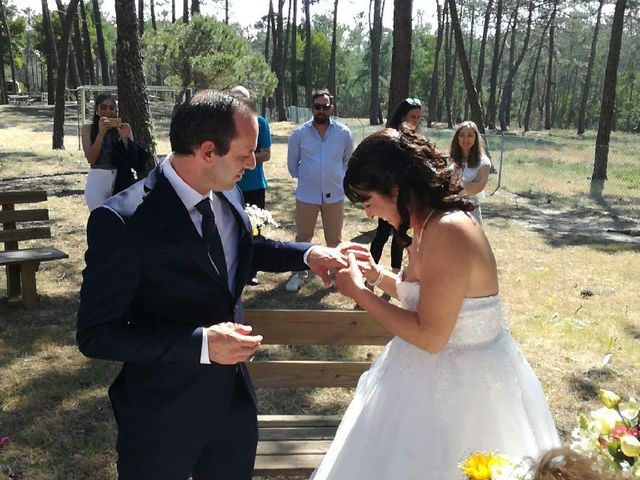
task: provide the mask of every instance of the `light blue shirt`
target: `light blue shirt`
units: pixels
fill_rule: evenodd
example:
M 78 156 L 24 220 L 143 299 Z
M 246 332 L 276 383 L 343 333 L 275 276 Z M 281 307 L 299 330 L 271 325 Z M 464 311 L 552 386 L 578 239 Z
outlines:
M 296 191 L 296 199 L 302 202 L 316 205 L 336 203 L 344 200 L 343 181 L 348 161 L 354 149 L 353 137 L 347 126 L 330 117 L 330 124 L 322 138 L 311 120 L 301 125 L 293 132 L 288 141 L 288 152 L 287 161 L 288 169 L 292 177 L 298 179 Z

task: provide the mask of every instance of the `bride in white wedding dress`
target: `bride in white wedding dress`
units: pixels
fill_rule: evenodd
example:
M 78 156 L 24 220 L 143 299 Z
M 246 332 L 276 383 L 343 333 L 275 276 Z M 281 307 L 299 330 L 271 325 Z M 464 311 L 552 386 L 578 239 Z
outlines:
M 350 160 L 345 179 L 345 191 L 350 200 L 363 203 L 367 216 L 387 220 L 410 245 L 408 266 L 397 275 L 383 269 L 373 261 L 367 249 L 348 248 L 350 267 L 336 273 L 336 283 L 340 292 L 352 298 L 396 336 L 361 378 L 332 445 L 312 478 L 316 480 L 450 480 L 462 478 L 457 464 L 468 454 L 479 451 L 496 451 L 514 458 L 537 457 L 544 451 L 561 445 L 539 381 L 508 331 L 502 311 L 494 256 L 482 229 L 468 212 L 473 206 L 460 196 L 455 165 L 438 155 L 428 140 L 403 127 L 400 132 L 389 128 L 370 136 L 359 145 Z M 368 289 L 364 281 L 400 300 L 402 308 L 387 302 Z M 412 241 L 406 233 L 410 227 L 414 232 Z

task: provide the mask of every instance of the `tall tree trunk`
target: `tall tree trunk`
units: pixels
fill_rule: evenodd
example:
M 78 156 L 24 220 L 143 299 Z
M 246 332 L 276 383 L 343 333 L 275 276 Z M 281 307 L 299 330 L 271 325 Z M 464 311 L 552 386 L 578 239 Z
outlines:
M 411 67 L 412 11 L 412 0 L 394 0 L 393 41 L 392 59 L 391 76 L 389 90 L 389 102 L 387 118 L 391 117 L 396 107 L 401 101 L 409 96 L 409 83 Z
M 171 0 L 171 23 L 176 23 L 176 15 L 175 0 Z
M 614 116 L 617 80 L 617 76 L 621 47 L 624 24 L 624 15 L 628 0 L 617 0 L 616 2 L 613 20 L 603 87 L 600 116 L 596 141 L 594 166 L 591 183 L 591 194 L 597 196 L 601 195 L 607 175 L 609 145 Z
M 25 82 L 29 91 L 35 90 L 33 85 L 31 84 L 30 73 L 31 55 L 30 35 L 28 31 L 25 36 L 24 58 L 25 60 L 23 68 L 24 68 Z
M 2 28 L 4 29 L 7 42 L 11 74 L 13 84 L 16 85 L 16 69 L 14 57 L 13 53 L 12 40 L 11 32 L 10 32 L 7 21 L 3 1 L 5 0 L 0 0 L 0 20 L 2 23 Z
M 43 25 L 46 39 L 45 44 L 46 52 L 45 50 L 47 71 L 47 96 L 49 105 L 54 105 L 55 101 L 55 74 L 58 64 L 58 58 L 55 38 L 49 11 L 47 0 L 41 0 L 43 16 Z
M 155 0 L 150 0 L 150 13 L 152 28 L 155 33 L 157 30 L 157 26 L 155 12 Z
M 510 121 L 510 107 L 515 80 L 519 68 L 528 50 L 533 14 L 535 6 L 535 2 L 529 1 L 527 25 L 522 48 L 516 60 L 510 66 L 507 77 L 505 81 L 501 98 L 499 115 L 501 131 L 506 131 Z M 511 47 L 512 52 L 515 52 L 515 36 L 514 34 Z M 516 23 L 514 20 L 514 28 L 513 32 L 515 32 L 515 27 Z
M 483 32 L 480 48 L 478 66 L 476 81 L 476 87 L 481 105 L 482 105 L 482 87 L 485 64 L 485 56 L 486 44 L 492 8 L 494 0 L 488 0 L 486 7 L 484 19 Z
M 8 102 L 6 89 L 5 68 L 2 54 L 0 57 L 0 104 L 7 104 Z
M 138 0 L 138 31 L 140 38 L 142 38 L 144 33 L 144 0 Z
M 451 25 L 448 0 L 446 1 L 444 11 L 445 24 L 444 37 L 444 43 L 445 65 L 444 72 L 445 76 L 444 81 L 444 94 L 443 94 L 446 112 L 446 119 L 448 128 L 452 128 L 453 124 L 452 115 L 452 93 L 453 87 L 452 70 L 452 57 L 451 52 L 452 46 Z
M 291 74 L 291 104 L 294 106 L 298 106 L 298 92 L 297 69 L 297 0 L 293 0 L 293 17 L 291 33 L 291 52 L 290 57 L 291 64 L 290 68 Z
M 549 30 L 549 52 L 547 68 L 547 75 L 545 95 L 545 121 L 544 128 L 549 131 L 552 127 L 552 117 L 551 113 L 552 109 L 552 91 L 554 87 L 554 66 L 555 44 L 555 21 L 557 10 L 558 0 L 553 0 L 553 6 Z
M 449 0 L 449 4 L 451 23 L 454 33 L 456 41 L 456 49 L 461 69 L 463 76 L 468 99 L 471 111 L 471 118 L 477 125 L 481 133 L 484 133 L 484 125 L 481 108 L 476 90 L 474 84 L 469 63 L 465 49 L 463 36 L 459 21 L 455 0 Z
M 475 20 L 475 11 L 476 5 L 472 3 L 469 13 L 470 32 L 469 35 L 469 44 L 468 63 L 473 61 L 474 32 Z M 469 118 L 469 101 L 468 96 L 465 100 L 464 114 L 463 118 Z M 478 99 L 478 93 L 476 89 L 476 96 Z
M 76 56 L 76 63 L 78 67 L 78 72 L 81 84 L 82 85 L 87 84 L 87 79 L 86 68 L 84 60 L 85 56 L 85 50 L 83 44 L 80 27 L 81 17 L 79 14 L 76 14 L 73 26 L 73 43 Z
M 189 23 L 189 0 L 183 0 L 183 17 L 182 17 L 184 25 Z
M 101 67 L 102 85 L 110 85 L 109 65 L 108 64 L 104 39 L 102 28 L 102 21 L 99 4 L 98 0 L 92 0 L 92 7 L 97 41 Z
M 436 38 L 436 42 L 433 67 L 430 86 L 429 106 L 427 114 L 427 126 L 430 128 L 437 119 L 436 113 L 437 109 L 438 91 L 438 81 L 439 75 L 438 71 L 440 50 L 441 50 L 443 41 L 444 19 L 444 15 L 438 1 L 436 0 L 438 28 Z
M 225 24 L 228 25 L 229 23 L 229 0 L 225 0 Z
M 276 46 L 273 57 L 273 70 L 276 74 L 277 79 L 277 83 L 275 91 L 275 97 L 278 121 L 286 121 L 286 114 L 284 98 L 284 45 L 283 12 L 285 0 L 278 0 L 277 26 L 275 32 L 276 42 Z
M 583 135 L 585 130 L 587 104 L 589 96 L 591 84 L 591 81 L 596 54 L 598 37 L 601 19 L 601 13 L 605 0 L 600 0 L 599 3 L 591 46 L 587 70 L 583 87 L 581 100 L 579 109 L 577 125 L 577 135 Z
M 89 75 L 89 80 L 90 84 L 95 85 L 96 83 L 96 79 L 92 52 L 90 35 L 89 33 L 86 12 L 84 1 L 82 0 L 79 3 L 80 9 L 81 25 L 84 53 L 84 58 L 86 69 Z
M 191 0 L 191 13 L 192 17 L 197 14 L 200 14 L 200 1 L 198 0 Z M 227 23 L 228 25 L 228 21 L 224 23 Z
M 496 93 L 498 85 L 498 74 L 501 56 L 500 53 L 501 27 L 502 18 L 503 0 L 497 0 L 496 22 L 495 29 L 494 44 L 490 82 L 490 88 L 488 105 L 487 110 L 487 122 L 490 129 L 495 129 L 496 109 Z
M 143 71 L 140 39 L 137 32 L 137 22 L 135 6 L 130 0 L 115 0 L 115 6 L 117 33 L 116 64 L 119 108 L 121 117 L 130 124 L 137 143 L 151 153 L 154 159 L 152 164 L 148 165 L 148 170 L 155 165 L 155 143 L 150 115 L 146 83 Z
M 291 16 L 292 0 L 288 0 L 288 10 L 286 27 L 284 33 L 283 57 L 282 62 L 283 80 L 285 77 L 285 72 L 289 65 L 288 61 L 290 36 L 291 26 Z M 290 93 L 288 90 L 288 86 L 285 81 L 285 85 L 283 87 L 284 93 L 285 105 L 291 105 L 290 100 Z
M 306 106 L 310 107 L 312 102 L 313 90 L 311 75 L 311 28 L 310 5 L 311 0 L 303 0 L 305 13 L 305 42 L 304 65 L 305 89 L 305 96 Z
M 329 90 L 332 94 L 337 100 L 336 81 L 336 63 L 337 35 L 337 22 L 338 0 L 334 0 L 333 24 L 332 33 L 332 38 L 330 58 L 329 72 L 329 76 L 328 81 Z M 337 107 L 334 107 L 334 114 L 338 115 L 337 114 Z
M 65 95 L 67 70 L 70 46 L 70 38 L 75 17 L 77 13 L 78 0 L 71 0 L 64 15 L 63 30 L 61 45 L 61 50 L 57 73 L 54 116 L 54 122 L 52 140 L 52 149 L 64 149 L 64 131 L 65 109 Z
M 72 42 L 68 47 L 70 53 L 68 57 L 68 79 L 70 84 L 72 88 L 76 88 L 80 83 L 80 79 L 78 66 L 76 62 L 75 50 Z M 66 9 L 64 5 L 61 0 L 56 0 L 60 20 L 62 26 L 65 22 L 66 14 Z
M 369 117 L 370 125 L 379 125 L 380 97 L 380 55 L 382 35 L 382 0 L 372 0 L 373 4 L 373 22 L 369 21 L 370 29 L 370 92 Z
M 273 15 L 273 2 L 274 1 L 270 0 L 269 5 L 269 9 L 266 22 L 267 28 L 265 39 L 264 59 L 267 64 L 271 64 L 269 56 L 270 46 L 271 26 L 271 18 Z M 266 118 L 266 111 L 268 99 L 266 96 L 263 96 L 262 103 L 262 108 L 261 115 Z
M 155 85 L 161 86 L 163 84 L 162 77 L 162 69 L 160 64 L 156 64 L 154 67 L 154 81 Z M 157 26 L 155 12 L 155 0 L 150 0 L 150 11 L 151 23 L 153 31 L 157 33 Z
M 538 72 L 538 68 L 546 32 L 550 25 L 550 19 L 546 23 L 542 32 L 539 44 L 537 50 L 533 68 L 531 74 L 528 93 L 528 97 L 523 124 L 523 129 L 525 133 L 530 130 L 530 116 L 535 89 L 536 79 Z

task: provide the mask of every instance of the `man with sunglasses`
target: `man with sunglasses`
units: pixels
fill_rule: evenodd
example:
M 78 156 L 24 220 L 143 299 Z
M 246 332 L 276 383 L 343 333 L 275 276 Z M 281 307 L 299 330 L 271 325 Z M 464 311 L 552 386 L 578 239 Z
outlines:
M 315 91 L 312 98 L 312 109 L 313 119 L 302 124 L 293 132 L 288 141 L 288 153 L 287 162 L 289 171 L 292 177 L 297 179 L 295 220 L 296 224 L 296 241 L 310 241 L 313 237 L 318 215 L 321 214 L 325 241 L 328 247 L 336 247 L 341 241 L 344 213 L 344 198 L 343 181 L 348 161 L 354 149 L 353 137 L 348 127 L 331 117 L 334 111 L 333 98 L 327 89 Z M 294 272 L 286 286 L 287 291 L 297 291 L 308 279 L 308 272 Z

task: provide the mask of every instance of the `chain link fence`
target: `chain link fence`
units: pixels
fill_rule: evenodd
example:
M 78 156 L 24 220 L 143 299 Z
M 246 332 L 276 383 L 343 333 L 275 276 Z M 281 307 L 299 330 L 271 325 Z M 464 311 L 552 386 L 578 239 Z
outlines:
M 595 146 L 594 139 L 569 138 L 549 135 L 525 137 L 508 133 L 501 135 L 483 135 L 493 167 L 485 193 L 489 201 L 492 194 L 502 190 L 530 199 L 539 204 L 546 204 L 559 209 L 601 213 L 630 220 L 640 223 L 640 135 L 613 136 L 609 147 L 606 180 L 599 182 L 591 180 L 594 168 Z M 423 126 L 422 133 L 433 141 L 440 152 L 448 153 L 453 133 L 451 129 L 429 129 Z M 357 143 L 367 136 L 379 130 L 382 126 L 372 126 L 362 119 L 340 119 L 349 126 Z

